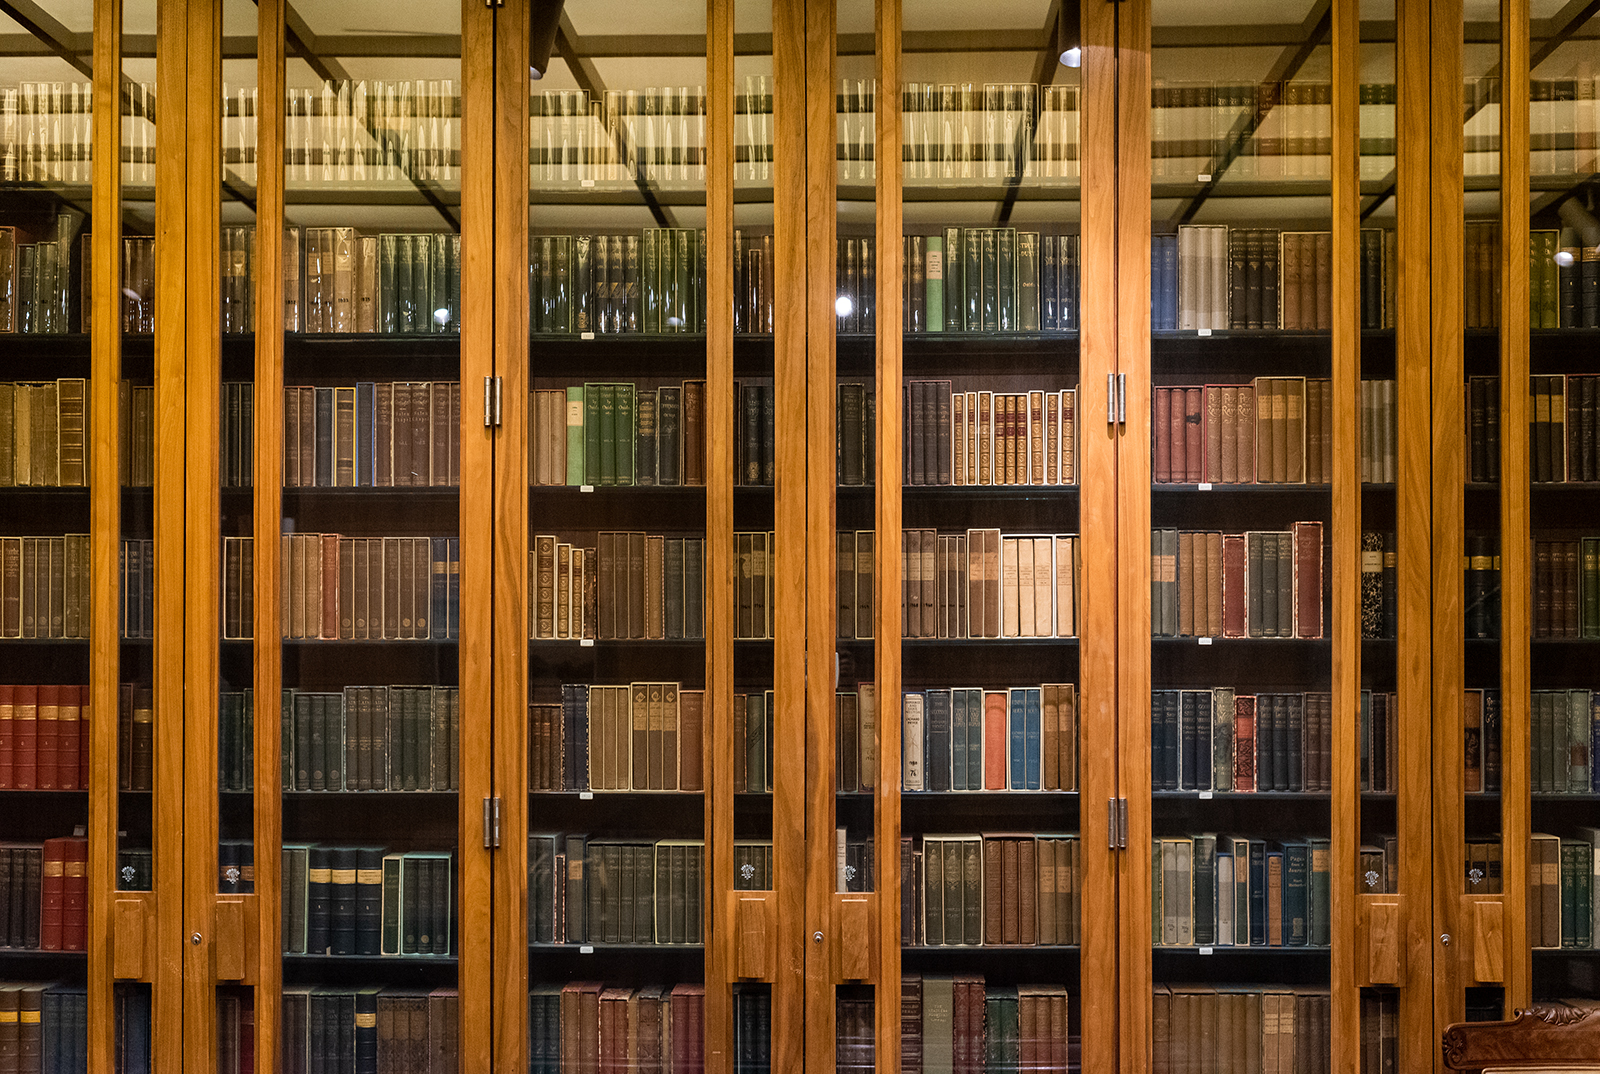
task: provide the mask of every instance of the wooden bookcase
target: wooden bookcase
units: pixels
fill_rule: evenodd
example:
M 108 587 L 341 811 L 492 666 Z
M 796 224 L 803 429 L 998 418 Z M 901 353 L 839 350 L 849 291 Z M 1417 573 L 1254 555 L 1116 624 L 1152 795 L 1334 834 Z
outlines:
M 1577 248 L 1595 173 L 1591 17 L 1503 0 L 1496 18 L 1465 23 L 1462 4 L 1400 0 L 1363 21 L 1353 1 L 1323 0 L 1237 27 L 1141 2 L 1080 5 L 1081 69 L 1058 63 L 1059 2 L 1006 5 L 970 25 L 898 0 L 776 0 L 757 11 L 714 0 L 635 11 L 571 0 L 544 80 L 529 80 L 529 0 L 315 17 L 284 1 L 102 0 L 82 27 L 43 3 L 0 40 L 0 92 L 19 89 L 0 136 L 26 147 L 36 83 L 63 83 L 69 154 L 0 164 L 0 225 L 30 246 L 74 229 L 69 330 L 0 334 L 7 383 L 85 378 L 84 487 L 0 487 L 0 538 L 88 533 L 88 638 L 0 638 L 0 684 L 85 687 L 89 786 L 75 790 L 3 789 L 6 841 L 86 835 L 86 953 L 0 948 L 0 981 L 55 981 L 86 994 L 88 1069 L 109 1071 L 129 1040 L 118 1019 L 147 1009 L 154 1070 L 218 1064 L 247 1009 L 258 1067 L 288 1044 L 305 987 L 430 989 L 468 1067 L 530 1068 L 529 998 L 578 980 L 679 993 L 710 1072 L 762 1057 L 780 1069 L 900 1065 L 903 980 L 982 974 L 1000 1018 L 1016 985 L 1062 986 L 1074 1054 L 1086 1070 L 1158 1070 L 1173 1033 L 1166 988 L 1302 990 L 1325 1021 L 1330 1070 L 1356 1072 L 1380 1009 L 1402 1069 L 1440 1069 L 1438 1037 L 1448 1023 L 1593 991 L 1587 951 L 1543 949 L 1529 924 L 1530 837 L 1600 827 L 1593 793 L 1553 793 L 1535 784 L 1543 691 L 1588 690 L 1585 637 L 1552 637 L 1541 625 L 1539 540 L 1578 540 L 1595 501 L 1592 482 L 1533 480 L 1528 378 L 1587 374 L 1584 314 L 1542 325 L 1529 237 L 1567 227 Z M 285 953 L 281 847 L 311 843 L 451 853 L 451 948 L 442 957 Z M 1326 947 L 1162 944 L 1150 844 L 1206 834 L 1326 847 Z M 1323 624 L 1303 637 L 1170 636 L 1152 616 L 1152 531 L 1280 532 L 1303 520 L 1322 523 Z M 925 865 L 924 836 L 1075 837 L 1077 944 L 903 945 L 902 887 Z M 1077 535 L 1076 616 L 1070 637 L 907 637 L 900 532 Z M 279 696 L 386 684 L 458 690 L 451 790 L 285 790 Z M 902 694 L 1075 686 L 1076 790 L 902 790 Z M 456 633 L 417 641 L 288 637 L 279 602 L 305 568 L 279 554 L 289 532 L 458 541 Z M 445 418 L 460 479 L 395 488 L 306 487 L 286 464 L 286 389 L 387 381 L 457 383 L 461 404 Z M 1327 695 L 1327 790 L 1260 793 L 1157 786 L 1154 695 L 1221 687 L 1248 694 Z M 536 538 L 592 549 L 611 531 L 703 540 L 702 637 L 541 638 Z M 1326 234 L 1326 321 L 1316 329 L 1160 327 L 1163 236 L 1205 225 Z M 1163 392 L 1302 376 L 1327 384 L 1322 484 L 1162 480 Z M 905 236 L 944 239 L 946 225 L 1075 240 L 1077 328 L 895 331 L 927 295 L 899 253 Z M 905 480 L 900 461 L 923 434 L 909 385 L 933 381 L 960 392 L 1076 389 L 1075 483 L 938 486 Z M 619 790 L 538 787 L 548 705 L 636 682 L 703 692 L 699 791 Z M 536 460 L 554 435 L 536 393 L 630 382 L 641 395 L 703 381 L 704 485 L 541 484 Z M 699 857 L 702 944 L 559 937 L 528 836 L 557 833 Z M 456 330 L 405 334 L 306 331 L 308 229 L 459 236 Z M 534 308 L 546 236 L 637 236 L 678 227 L 698 257 L 688 331 L 551 330 Z M 1074 177 L 1055 172 L 1070 146 L 1034 137 L 1026 173 L 1001 151 L 966 176 L 929 164 L 964 135 L 924 134 L 929 104 L 970 82 L 979 104 L 995 85 L 1022 85 L 1000 129 L 1071 101 Z M 838 637 L 840 533 L 871 533 L 871 638 Z M 1362 470 L 1367 382 L 1392 382 L 1392 481 Z M 840 483 L 841 385 L 873 399 L 863 484 Z M 1387 789 L 1363 789 L 1366 694 L 1392 695 Z M 1476 377 L 1497 380 L 1498 474 L 1480 473 L 1469 446 Z M 1363 627 L 1368 531 L 1392 554 L 1392 630 Z M 128 540 L 149 541 L 148 635 L 123 638 Z M 151 789 L 131 790 L 132 698 L 149 691 Z M 220 298 L 235 228 L 297 240 L 254 243 L 247 291 Z M 866 683 L 878 699 L 870 750 L 841 734 L 840 696 L 859 707 Z M 437 117 L 389 110 L 403 78 L 439 83 Z M 1467 847 L 1499 841 L 1499 889 L 1474 894 Z M 768 736 L 771 789 L 734 786 L 754 734 Z M 1498 790 L 1465 775 L 1491 748 L 1486 702 L 1498 713 Z M 742 603 L 765 565 L 770 632 L 741 622 Z M 148 480 L 117 481 L 127 441 L 149 445 Z M 756 890 L 738 867 L 770 842 L 771 885 Z M 149 851 L 149 891 L 122 877 L 128 850 Z M 1369 849 L 1389 839 L 1388 878 L 1368 884 Z M 365 179 L 333 138 L 343 132 L 378 170 Z M 246 689 L 256 701 L 247 762 L 237 718 Z M 254 561 L 248 586 L 228 570 L 245 537 Z M 770 471 L 745 479 L 747 427 Z M 1390 270 L 1365 281 L 1374 230 Z M 246 331 L 225 330 L 241 296 L 254 305 Z M 1466 627 L 1492 598 L 1498 630 Z M 254 873 L 224 874 L 247 844 Z M 383 133 L 421 137 L 378 155 Z M 566 130 L 568 167 L 545 165 Z M 249 472 L 225 479 L 246 440 Z M 250 388 L 250 422 L 228 410 Z M 144 268 L 127 250 L 155 239 Z

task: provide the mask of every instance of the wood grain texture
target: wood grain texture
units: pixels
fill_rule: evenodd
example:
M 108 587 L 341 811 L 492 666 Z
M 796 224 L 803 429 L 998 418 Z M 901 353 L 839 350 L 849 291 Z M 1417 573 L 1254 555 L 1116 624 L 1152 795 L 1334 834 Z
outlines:
M 835 677 L 828 665 L 836 651 L 837 610 L 836 477 L 834 467 L 808 463 L 832 457 L 837 418 L 836 314 L 837 152 L 835 56 L 836 4 L 811 0 L 805 4 L 805 166 L 806 335 L 805 426 L 792 441 L 779 443 L 780 467 L 788 452 L 800 451 L 805 468 L 806 507 L 804 528 L 788 546 L 804 548 L 804 562 L 787 561 L 805 572 L 804 646 L 811 662 L 804 679 L 804 750 L 806 839 L 805 934 L 821 933 L 824 941 L 807 943 L 804 969 L 805 1069 L 830 1074 L 836 1069 L 836 983 L 830 949 L 838 926 L 835 897 Z M 778 535 L 780 554 L 791 539 Z
M 1430 266 L 1432 223 L 1428 208 L 1433 192 L 1429 170 L 1429 0 L 1400 0 L 1397 6 L 1397 208 L 1398 292 L 1396 300 L 1397 459 L 1396 530 L 1399 557 L 1397 586 L 1398 624 L 1396 685 L 1399 705 L 1397 826 L 1400 849 L 1399 887 L 1407 899 L 1403 925 L 1407 986 L 1400 989 L 1399 1068 L 1410 1072 L 1432 1069 L 1435 1059 L 1432 995 L 1433 940 L 1429 896 L 1433 886 L 1432 775 L 1430 764 L 1432 685 L 1431 499 Z
M 460 1052 L 465 1070 L 493 1049 L 494 951 L 493 853 L 484 847 L 480 801 L 493 794 L 494 672 L 493 594 L 495 555 L 526 558 L 525 537 L 514 551 L 497 546 L 494 497 L 466 494 L 459 496 L 460 610 L 458 670 L 461 707 L 457 902 L 460 945 L 458 967 Z M 494 64 L 462 62 L 461 287 L 462 295 L 497 295 L 494 253 L 496 239 L 494 154 Z M 460 372 L 464 399 L 477 398 L 472 390 L 495 372 L 495 303 L 465 302 L 462 309 Z M 476 406 L 464 404 L 460 416 L 461 490 L 492 488 L 495 479 L 493 437 Z M 494 55 L 494 10 L 473 0 L 462 0 L 462 59 Z M 524 518 L 525 485 L 504 511 Z M 526 1023 L 525 997 L 516 1022 Z M 519 527 L 514 521 L 506 527 L 514 535 Z M 526 336 L 515 341 L 519 354 Z M 519 279 L 526 275 L 525 265 L 517 269 Z M 522 829 L 513 829 L 517 840 L 523 839 Z M 514 395 L 512 411 L 520 409 Z
M 1509 1021 L 1456 1024 L 1448 1027 L 1442 1037 L 1443 1069 L 1455 1071 L 1478 1070 L 1491 1067 L 1497 1070 L 1549 1068 L 1555 1064 L 1567 1064 L 1561 1070 L 1600 1070 L 1600 1008 L 1571 1006 L 1555 1003 L 1543 1003 L 1521 1010 Z
M 773 812 L 774 886 L 777 895 L 777 963 L 772 993 L 771 1056 L 774 1070 L 798 1070 L 806 1063 L 805 992 L 807 915 L 806 778 L 806 706 L 805 618 L 806 496 L 807 250 L 808 246 L 807 203 L 806 74 L 807 63 L 805 0 L 772 0 L 774 93 L 774 377 L 776 454 L 774 612 L 774 756 L 787 759 L 774 772 Z
M 1528 437 L 1501 436 L 1500 532 L 1501 576 L 1501 783 L 1500 815 L 1503 877 L 1506 1013 L 1531 1002 L 1532 959 L 1527 927 L 1527 852 L 1532 829 L 1528 755 L 1529 741 L 1531 583 Z M 1500 428 L 1512 430 L 1528 429 L 1528 393 L 1519 387 L 1530 381 L 1530 305 L 1527 251 L 1529 238 L 1529 0 L 1501 0 L 1501 70 L 1510 74 L 1501 80 L 1501 234 L 1500 385 L 1520 386 L 1500 393 Z
M 705 1038 L 706 1074 L 731 1074 L 733 1067 L 733 1013 L 731 987 L 735 974 L 753 968 L 769 980 L 773 973 L 773 906 L 762 899 L 759 968 L 735 963 L 756 940 L 750 931 L 723 911 L 734 893 L 734 758 L 732 716 L 734 684 L 734 457 L 731 437 L 706 437 L 706 505 L 705 670 L 706 694 L 703 771 L 709 774 L 704 799 L 708 862 L 705 880 Z M 734 4 L 725 0 L 707 0 L 708 161 L 706 175 L 708 267 L 706 428 L 734 428 L 733 307 L 735 296 L 733 252 L 734 125 Z
M 1085 880 L 1084 922 L 1108 919 L 1114 906 L 1120 939 L 1084 928 L 1083 977 L 1086 982 L 1110 981 L 1114 942 L 1120 952 L 1115 1007 L 1102 986 L 1084 989 L 1085 1047 L 1110 1069 L 1111 1044 L 1098 1029 L 1118 1019 L 1120 1068 L 1126 1074 L 1142 1074 L 1151 1066 L 1150 803 L 1150 591 L 1151 473 L 1150 196 L 1151 12 L 1148 2 L 1114 5 L 1084 4 L 1083 328 L 1079 411 L 1082 419 L 1083 622 L 1080 655 L 1083 734 L 1081 807 Z M 1103 802 L 1116 795 L 1129 800 L 1126 851 L 1103 850 L 1098 836 Z M 1099 420 L 1107 408 L 1107 372 L 1126 376 L 1125 424 L 1116 432 Z
M 1359 175 L 1359 110 L 1360 54 L 1359 0 L 1336 0 L 1332 5 L 1332 253 L 1334 265 L 1331 370 L 1333 401 L 1330 558 L 1331 564 L 1332 711 L 1336 722 L 1332 738 L 1330 932 L 1330 1070 L 1336 1074 L 1357 1074 L 1360 1066 L 1360 995 L 1356 983 L 1355 942 L 1360 840 L 1359 721 L 1361 678 L 1361 580 L 1359 554 L 1361 530 L 1360 442 Z
M 1430 207 L 1431 211 L 1432 491 L 1432 709 L 1433 837 L 1432 933 L 1436 947 L 1433 960 L 1434 1022 L 1430 1036 L 1435 1040 L 1448 1024 L 1464 1018 L 1466 977 L 1458 949 L 1447 949 L 1442 936 L 1461 937 L 1466 927 L 1461 911 L 1465 818 L 1463 787 L 1464 743 L 1460 720 L 1464 684 L 1464 472 L 1461 429 L 1465 428 L 1463 271 L 1462 252 L 1464 241 L 1463 132 L 1461 99 L 1463 32 L 1462 0 L 1433 0 L 1430 7 L 1432 21 L 1430 105 L 1431 111 Z
M 903 337 L 896 327 L 902 324 L 904 258 L 882 254 L 900 249 L 903 226 L 903 172 L 900 94 L 880 92 L 877 96 L 875 140 L 878 271 L 876 285 L 875 382 L 878 386 L 874 486 L 874 633 L 878 705 L 874 819 L 876 889 L 881 892 L 876 919 L 875 1048 L 878 1074 L 900 1074 L 901 995 L 900 842 L 902 835 L 901 796 L 901 724 L 897 716 L 902 689 L 900 532 L 902 527 L 902 429 Z M 878 0 L 875 11 L 876 77 L 880 88 L 902 85 L 902 0 Z
M 494 548 L 492 672 L 494 757 L 492 793 L 501 799 L 501 845 L 493 860 L 492 1052 L 499 1070 L 528 1070 L 528 833 L 531 813 L 528 774 L 529 627 L 528 574 L 530 513 L 528 459 L 530 368 L 528 241 L 531 218 L 537 227 L 538 206 L 530 206 L 528 171 L 529 147 L 528 3 L 501 8 L 496 17 L 494 84 L 472 103 L 478 110 L 493 106 L 493 231 L 462 217 L 474 236 L 493 237 L 494 292 L 492 368 L 501 379 L 502 426 L 493 433 Z M 481 416 L 475 416 L 475 437 L 482 437 Z M 463 399 L 476 398 L 476 391 L 463 390 Z M 548 510 L 535 502 L 532 511 Z
M 253 530 L 253 683 L 257 699 L 281 697 L 282 668 L 279 534 L 282 526 L 284 333 L 283 243 L 256 242 L 255 289 L 254 456 L 252 460 Z M 269 911 L 256 914 L 255 1019 L 256 1055 L 277 1057 L 281 1042 L 282 943 L 280 906 L 282 830 L 280 721 L 258 717 L 254 722 L 254 821 L 256 891 Z M 284 109 L 271 107 L 257 117 L 257 235 L 281 236 L 284 226 Z M 285 34 L 286 0 L 259 0 L 257 46 L 258 100 L 285 100 Z M 277 710 L 269 703 L 261 715 Z
M 1359 984 L 1377 986 L 1400 986 L 1406 983 L 1406 947 L 1403 933 L 1406 899 L 1403 895 L 1372 896 L 1362 895 L 1357 897 L 1359 902 L 1354 940 L 1360 961 Z

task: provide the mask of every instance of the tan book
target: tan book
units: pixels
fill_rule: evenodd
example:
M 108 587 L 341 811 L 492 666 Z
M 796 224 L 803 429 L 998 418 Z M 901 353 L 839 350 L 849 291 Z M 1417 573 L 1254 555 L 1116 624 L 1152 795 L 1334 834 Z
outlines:
M 1059 637 L 1075 637 L 1078 633 L 1076 592 L 1078 537 L 1071 535 L 1060 535 L 1055 538 L 1055 634 Z
M 983 551 L 984 611 L 985 637 L 1000 637 L 1002 633 L 1001 610 L 1002 606 L 1001 549 L 1001 534 L 997 528 L 978 531 L 981 535 Z
M 1257 450 L 1255 462 L 1255 482 L 1266 483 L 1278 480 L 1274 475 L 1274 423 L 1273 418 L 1274 378 L 1260 377 L 1253 381 L 1253 392 L 1256 405 L 1255 440 Z
M 1009 538 L 1004 539 L 1008 560 L 1006 571 L 1006 591 L 1008 636 L 1030 637 L 1036 636 L 1034 570 L 1034 542 L 1029 538 Z M 1015 631 L 1011 629 L 1013 625 L 1013 616 L 1010 608 L 1015 605 Z
M 994 411 L 995 394 L 987 391 L 977 392 L 978 411 L 978 421 L 976 426 L 978 473 L 976 484 L 988 485 L 996 482 L 994 467 L 994 428 L 995 424 Z
M 56 381 L 58 409 L 58 429 L 59 485 L 69 487 L 83 487 L 86 483 L 86 416 L 87 412 L 86 381 L 82 378 L 66 378 Z
M 1035 630 L 1032 636 L 1049 637 L 1054 635 L 1053 580 L 1052 554 L 1054 541 L 1051 536 L 1033 538 L 1033 564 L 1034 586 L 1031 603 L 1034 609 Z
M 1177 568 L 1179 584 L 1179 636 L 1190 636 L 1194 635 L 1194 604 L 1193 583 L 1195 568 L 1193 543 L 1195 535 L 1193 531 L 1183 530 L 1178 533 L 1178 557 Z
M 646 538 L 645 579 L 645 638 L 657 640 L 665 638 L 664 599 L 665 595 L 664 536 L 653 535 Z
M 1019 560 L 1018 539 L 1006 536 L 1002 539 L 1001 590 L 1001 607 L 1003 615 L 1003 625 L 1001 635 L 1007 637 L 1016 637 L 1020 635 L 1021 617 L 1018 594 L 1021 568 Z
M 1220 532 L 1205 533 L 1207 581 L 1206 601 L 1206 635 L 1212 637 L 1222 636 L 1224 632 L 1223 607 L 1223 568 L 1222 564 L 1223 536 Z
M 967 415 L 966 404 L 969 393 L 959 392 L 952 392 L 952 425 L 953 465 L 952 469 L 953 483 L 957 485 L 968 484 L 966 470 L 968 454 Z
M 354 331 L 361 333 L 373 333 L 377 332 L 378 280 L 379 263 L 378 240 L 375 236 L 362 236 L 357 241 L 357 270 L 356 307 Z
M 1284 460 L 1284 481 L 1290 483 L 1304 483 L 1307 479 L 1307 380 L 1301 377 L 1279 379 L 1284 402 L 1283 441 L 1285 445 Z M 1278 403 L 1274 401 L 1274 417 L 1278 416 Z
M 34 393 L 37 386 L 29 383 L 16 383 L 14 387 L 14 485 L 21 487 L 34 485 L 34 418 L 35 412 Z

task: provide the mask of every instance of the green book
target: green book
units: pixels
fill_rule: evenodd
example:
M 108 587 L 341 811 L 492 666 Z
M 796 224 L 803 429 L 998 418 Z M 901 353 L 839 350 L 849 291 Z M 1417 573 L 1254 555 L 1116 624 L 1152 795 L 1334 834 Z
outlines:
M 1559 302 L 1555 259 L 1558 232 L 1552 231 L 1540 232 L 1542 237 L 1540 257 L 1541 267 L 1539 282 L 1541 328 L 1559 328 Z
M 962 231 L 963 266 L 964 327 L 967 332 L 982 332 L 984 327 L 983 286 L 982 229 L 968 228 Z
M 1587 793 L 1590 789 L 1592 760 L 1589 748 L 1591 744 L 1591 695 L 1588 690 L 1573 689 L 1568 694 L 1565 749 L 1560 752 L 1567 759 L 1564 787 L 1559 788 L 1571 793 Z
M 570 486 L 579 486 L 590 483 L 585 468 L 587 442 L 585 420 L 585 385 L 572 385 L 566 389 L 566 456 L 567 464 L 566 483 Z
M 964 856 L 961 840 L 946 840 L 943 858 L 943 888 L 944 932 L 946 945 L 959 945 L 965 942 L 963 904 Z
M 1018 330 L 1018 253 L 1017 232 L 1013 229 L 994 229 L 996 246 L 994 262 L 995 266 L 996 295 L 995 299 L 996 317 L 995 330 L 1008 332 Z M 985 249 L 986 271 L 988 267 L 989 251 L 986 243 Z
M 767 793 L 770 789 L 770 782 L 766 768 L 766 727 L 765 698 L 759 693 L 752 693 L 747 696 L 746 707 L 746 741 L 747 757 L 746 762 L 747 784 L 746 791 L 753 793 Z
M 983 331 L 992 333 L 1001 330 L 1001 305 L 1008 289 L 1003 290 L 999 274 L 1001 270 L 999 229 L 986 228 L 980 230 L 980 277 L 981 281 L 980 304 L 981 327 Z
M 448 331 L 458 333 L 461 329 L 460 300 L 460 287 L 461 279 L 460 270 L 461 236 L 457 234 L 447 236 L 447 272 L 448 280 L 450 321 Z
M 945 284 L 943 289 L 944 305 L 942 316 L 944 330 L 953 332 L 962 331 L 965 325 L 964 312 L 965 293 L 962 285 L 964 268 L 963 253 L 961 241 L 961 229 L 954 227 L 945 227 L 942 244 Z
M 659 269 L 658 241 L 659 229 L 648 228 L 643 231 L 641 262 L 641 298 L 642 316 L 639 330 L 646 333 L 653 333 L 660 330 L 660 293 L 661 285 Z
M 411 244 L 411 275 L 413 320 L 411 330 L 415 332 L 428 332 L 433 319 L 431 297 L 431 235 L 414 235 Z
M 1019 1001 L 1017 988 L 1006 986 L 990 986 L 983 989 L 988 1023 L 986 1038 L 986 1069 L 990 1071 L 1011 1071 L 1022 1070 L 1020 1046 Z
M 1576 946 L 1580 949 L 1591 949 L 1594 944 L 1594 927 L 1593 910 L 1594 906 L 1593 845 L 1586 840 L 1577 840 L 1575 844 L 1575 916 Z
M 1577 924 L 1578 848 L 1580 844 L 1569 840 L 1562 840 L 1560 846 L 1560 859 L 1561 948 L 1572 949 L 1577 947 Z
M 1600 538 L 1587 537 L 1582 539 L 1581 552 L 1582 576 L 1581 580 L 1582 622 L 1581 634 L 1585 638 L 1600 638 Z
M 637 433 L 636 424 L 636 386 L 631 383 L 618 383 L 612 387 L 615 394 L 615 479 L 613 483 L 618 486 L 634 486 L 634 462 Z
M 553 294 L 554 326 L 546 325 L 547 329 L 559 333 L 572 333 L 572 236 L 555 236 L 552 243 L 554 289 Z
M 696 232 L 692 229 L 674 229 L 674 248 L 675 252 L 673 274 L 675 290 L 675 300 L 671 306 L 675 332 L 692 332 L 697 326 L 690 320 L 696 304 L 693 274 L 696 261 L 694 248 L 696 244 Z
M 923 839 L 923 884 L 924 888 L 923 905 L 924 932 L 923 941 L 925 946 L 942 946 L 944 941 L 942 899 L 943 885 L 943 842 L 938 839 Z
M 448 259 L 449 238 L 441 233 L 428 236 L 430 275 L 427 311 L 427 330 L 436 333 L 443 333 L 450 330 Z
M 925 279 L 925 330 L 930 333 L 944 331 L 945 296 L 944 275 L 944 239 L 939 236 L 929 236 L 926 240 Z
M 582 458 L 584 478 L 582 484 L 594 487 L 602 484 L 601 471 L 601 424 L 600 409 L 603 392 L 600 384 L 591 382 L 582 385 L 584 452 Z M 569 415 L 569 439 L 571 418 Z M 569 392 L 569 406 L 572 399 Z
M 395 235 L 393 285 L 395 307 L 394 328 L 395 333 L 408 333 L 414 331 L 415 313 L 412 273 L 413 264 L 412 243 L 413 236 L 401 234 Z
M 1330 887 L 1331 849 L 1329 840 L 1322 838 L 1313 838 L 1308 841 L 1310 849 L 1308 896 L 1308 923 L 1310 943 L 1315 946 L 1327 946 L 1330 941 L 1331 892 Z
M 1035 232 L 1017 233 L 1017 330 L 1025 332 L 1035 332 L 1040 329 L 1039 234 Z
M 603 486 L 613 486 L 617 483 L 616 442 L 616 384 L 600 384 L 594 386 L 599 392 L 599 415 L 598 419 L 599 435 L 599 481 L 594 483 Z
M 573 238 L 572 332 L 589 333 L 597 330 L 596 319 L 594 315 L 594 266 L 592 251 L 595 237 L 584 235 Z

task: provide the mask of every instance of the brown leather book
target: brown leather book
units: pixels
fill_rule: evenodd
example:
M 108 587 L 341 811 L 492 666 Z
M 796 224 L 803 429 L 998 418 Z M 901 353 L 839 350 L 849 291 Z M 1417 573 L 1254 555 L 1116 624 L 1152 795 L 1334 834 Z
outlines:
M 635 639 L 646 638 L 646 534 L 639 532 L 631 532 L 626 535 L 627 547 L 626 581 L 628 622 L 627 637 Z
M 1301 308 L 1301 246 L 1302 234 L 1286 232 L 1280 235 L 1280 253 L 1279 257 L 1281 277 L 1279 292 L 1282 309 L 1282 329 L 1296 332 L 1304 327 Z
M 1183 415 L 1185 446 L 1185 466 L 1184 479 L 1186 483 L 1197 484 L 1204 480 L 1204 471 L 1206 459 L 1206 440 L 1204 426 L 1203 388 L 1198 387 L 1184 388 L 1184 410 Z
M 1315 328 L 1319 331 L 1332 331 L 1332 269 L 1331 232 L 1319 232 L 1314 235 L 1315 259 Z
M 1323 524 L 1319 522 L 1298 522 L 1293 524 L 1293 552 L 1294 636 L 1301 638 L 1319 638 L 1323 636 Z
M 374 389 L 374 485 L 381 487 L 389 487 L 395 485 L 393 468 L 394 454 L 395 385 L 391 382 L 378 382 Z
M 1057 875 L 1056 860 L 1059 841 L 1054 839 L 1040 838 L 1035 843 L 1037 858 L 1037 889 L 1036 902 L 1038 921 L 1037 942 L 1043 945 L 1053 945 L 1059 943 L 1057 921 Z
M 665 538 L 658 535 L 651 535 L 646 538 L 644 570 L 644 637 L 651 639 L 663 639 L 665 635 L 665 616 L 664 609 L 665 587 Z
M 1207 585 L 1206 592 L 1206 620 L 1205 635 L 1213 637 L 1222 636 L 1224 631 L 1224 600 L 1223 533 L 1211 531 L 1204 534 Z
M 1001 850 L 1001 894 L 1003 902 L 1001 929 L 1001 940 L 1003 944 L 1013 945 L 1020 942 L 1022 918 L 1022 877 L 1020 871 L 1020 840 L 1010 837 L 999 839 Z
M 1038 902 L 1039 890 L 1039 872 L 1037 856 L 1037 840 L 1030 835 L 1017 839 L 1018 848 L 1019 926 L 1018 942 L 1024 944 L 1037 944 L 1039 940 Z
M 1178 635 L 1183 636 L 1194 636 L 1194 605 L 1193 582 L 1195 575 L 1194 540 L 1194 531 L 1184 530 L 1178 533 L 1178 548 L 1179 624 Z
M 1171 482 L 1171 450 L 1170 421 L 1172 388 L 1156 387 L 1153 391 L 1154 400 L 1153 437 L 1153 481 L 1158 484 Z
M 629 718 L 631 729 L 631 782 L 627 785 L 636 790 L 651 789 L 649 765 L 652 718 L 649 683 L 635 682 L 629 686 L 630 701 Z
M 1205 465 L 1200 477 L 1202 481 L 1217 483 L 1222 482 L 1225 465 L 1223 456 L 1225 435 L 1229 430 L 1229 422 L 1225 419 L 1223 398 L 1227 389 L 1220 385 L 1206 385 L 1203 390 L 1203 422 L 1205 446 Z
M 986 836 L 983 842 L 984 862 L 984 942 L 991 945 L 1003 943 L 1004 915 L 1004 891 L 1002 856 L 1002 840 Z
M 1074 791 L 1078 789 L 1078 711 L 1076 684 L 1060 684 L 1056 686 L 1059 710 L 1060 728 L 1059 750 L 1060 754 L 1059 769 L 1062 790 Z
M 1170 482 L 1182 482 L 1187 479 L 1188 467 L 1188 439 L 1185 413 L 1187 390 L 1181 387 L 1171 389 L 1167 428 L 1169 451 Z
M 1283 854 L 1268 853 L 1267 858 L 1267 898 L 1268 920 L 1267 924 L 1268 946 L 1283 946 L 1284 936 L 1282 907 L 1283 875 Z
M 677 695 L 679 707 L 678 732 L 678 786 L 685 791 L 704 791 L 703 762 L 704 690 L 679 690 Z
M 308 623 L 307 636 L 336 640 L 339 636 L 339 587 L 340 539 L 337 534 L 319 534 L 318 538 L 317 575 L 307 578 L 307 609 L 320 608 L 320 622 Z
M 1237 462 L 1233 480 L 1242 483 L 1251 483 L 1257 480 L 1257 423 L 1258 407 L 1254 386 L 1247 384 L 1237 386 L 1234 391 L 1236 401 L 1233 426 L 1236 445 Z
M 1320 452 L 1321 392 L 1325 382 L 1314 378 L 1308 378 L 1305 382 L 1305 481 L 1309 484 L 1322 484 L 1321 456 Z
M 1306 481 L 1307 421 L 1306 377 L 1282 378 L 1278 382 L 1284 399 L 1282 433 L 1285 450 L 1282 457 L 1284 461 L 1284 475 L 1282 480 L 1289 483 L 1301 483 Z M 1274 417 L 1278 418 L 1278 404 L 1274 401 Z

